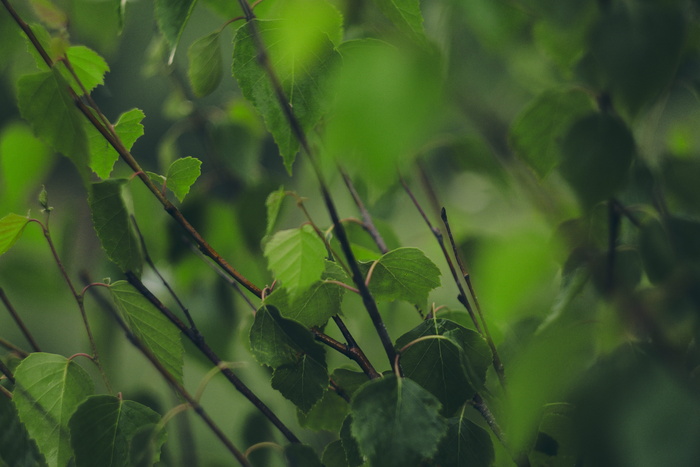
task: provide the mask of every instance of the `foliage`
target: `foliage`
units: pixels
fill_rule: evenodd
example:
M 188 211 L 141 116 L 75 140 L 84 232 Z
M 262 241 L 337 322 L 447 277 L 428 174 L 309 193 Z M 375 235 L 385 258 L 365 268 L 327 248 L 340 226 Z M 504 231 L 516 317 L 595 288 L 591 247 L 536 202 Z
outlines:
M 0 296 L 5 312 L 0 315 L 0 466 L 232 465 L 277 466 L 688 466 L 697 464 L 700 409 L 698 394 L 700 282 L 700 142 L 699 5 L 691 0 L 519 1 L 318 0 L 99 2 L 89 0 L 0 0 Z

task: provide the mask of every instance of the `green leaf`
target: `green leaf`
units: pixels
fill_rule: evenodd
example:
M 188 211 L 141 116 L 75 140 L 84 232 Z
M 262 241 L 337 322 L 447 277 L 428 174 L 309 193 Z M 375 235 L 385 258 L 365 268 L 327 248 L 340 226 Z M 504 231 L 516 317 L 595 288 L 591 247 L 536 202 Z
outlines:
M 435 397 L 415 382 L 407 378 L 398 379 L 393 374 L 366 384 L 354 396 L 351 405 L 352 423 L 351 428 L 352 434 L 357 441 L 361 452 L 368 458 L 371 465 L 390 467 L 401 467 L 409 465 L 419 465 L 422 459 L 429 458 L 435 453 L 439 442 L 447 430 L 446 421 L 439 415 L 440 403 Z
M 429 336 L 437 336 L 413 344 L 401 354 L 401 364 L 404 371 L 404 375 L 422 386 L 433 394 L 441 403 L 445 414 L 452 415 L 470 398 L 475 394 L 477 388 L 471 385 L 462 362 L 466 359 L 461 348 L 449 339 L 440 337 L 445 331 L 445 323 L 441 320 L 427 320 L 398 339 L 395 346 L 399 349 L 420 337 Z
M 169 61 L 172 62 L 181 35 L 196 3 L 196 0 L 156 0 L 155 5 L 155 14 L 158 26 L 161 32 L 170 46 L 170 56 Z
M 287 461 L 287 465 L 290 467 L 323 467 L 315 451 L 311 446 L 295 443 L 285 446 L 284 450 L 284 454 Z
M 286 196 L 286 193 L 282 185 L 278 190 L 271 192 L 266 199 L 267 217 L 267 221 L 265 235 L 268 236 L 271 234 L 278 217 L 281 206 Z
M 379 259 L 372 273 L 369 284 L 369 289 L 377 300 L 405 300 L 421 308 L 426 307 L 429 291 L 440 285 L 440 271 L 431 260 L 427 258 L 421 250 L 414 248 L 398 248 L 387 253 Z
M 111 179 L 91 184 L 90 189 L 89 203 L 92 214 L 92 221 L 103 248 L 110 260 L 116 264 L 124 271 L 131 271 L 140 276 L 143 260 L 139 243 L 134 233 L 122 194 L 122 187 L 126 180 L 122 179 Z
M 324 282 L 324 280 L 333 280 L 345 282 L 350 281 L 343 270 L 335 262 L 325 261 L 325 270 L 322 275 L 322 280 L 314 283 L 307 289 L 299 294 L 295 299 L 291 300 L 286 289 L 282 288 L 277 289 L 265 299 L 265 304 L 273 305 L 278 309 L 283 317 L 297 321 L 309 328 L 315 326 L 322 326 L 333 316 L 341 312 L 341 305 L 346 289 L 336 284 Z
M 6 465 L 14 467 L 28 467 L 45 466 L 47 465 L 36 444 L 30 437 L 25 426 L 21 423 L 16 409 L 12 402 L 12 400 L 6 397 L 0 397 L 0 419 L 2 422 L 0 425 L 0 465 Z
M 285 37 L 292 31 L 296 32 L 304 29 L 302 25 L 295 22 L 279 20 L 269 21 L 254 20 L 261 40 L 266 44 L 271 64 L 274 68 L 285 95 L 303 132 L 307 132 L 318 123 L 323 113 L 328 73 L 339 59 L 332 43 L 323 32 L 312 29 L 306 32 L 313 35 L 307 42 L 311 44 L 304 55 L 287 55 Z M 255 43 L 251 35 L 251 24 L 246 24 L 239 29 L 234 39 L 234 47 L 232 71 L 244 96 L 253 104 L 263 117 L 267 127 L 277 144 L 289 174 L 300 144 L 278 102 L 276 94 L 266 73 L 257 60 L 258 55 Z
M 420 8 L 420 4 L 419 0 L 374 0 L 377 6 L 387 18 L 391 20 L 398 29 L 413 39 L 420 43 L 426 42 L 426 38 L 423 23 L 423 17 Z
M 201 161 L 193 157 L 186 157 L 175 160 L 168 169 L 166 176 L 166 186 L 173 192 L 181 203 L 190 190 L 190 188 L 201 174 Z
M 306 290 L 315 282 L 319 280 L 325 268 L 326 249 L 324 243 L 318 236 L 312 227 L 307 224 L 300 228 L 280 231 L 274 234 L 264 247 L 264 254 L 268 261 L 269 268 L 287 290 L 292 300 L 296 299 L 300 293 Z
M 14 244 L 19 238 L 30 219 L 25 216 L 21 216 L 11 213 L 0 219 L 0 255 L 6 253 Z
M 293 402 L 303 411 L 307 411 L 321 398 L 328 383 L 324 349 L 314 341 L 313 335 L 301 325 L 293 321 L 282 318 L 276 308 L 269 306 L 259 308 L 250 332 L 251 352 L 260 363 L 274 368 L 272 386 Z
M 488 433 L 483 429 L 464 416 L 463 410 L 461 416 L 448 419 L 448 430 L 439 447 L 435 459 L 439 465 L 450 466 L 489 467 L 495 462 L 495 454 L 493 444 Z
M 13 400 L 20 419 L 44 456 L 48 465 L 53 467 L 66 465 L 73 454 L 70 445 L 70 436 L 68 428 L 69 420 L 81 402 L 93 393 L 93 384 L 89 375 L 77 364 L 63 356 L 45 353 L 32 353 L 20 363 L 15 372 L 16 383 Z
M 352 416 L 348 415 L 343 422 L 339 435 L 342 446 L 346 457 L 348 467 L 357 467 L 363 464 L 363 458 L 356 439 L 352 436 Z
M 88 146 L 82 118 L 68 92 L 68 84 L 55 66 L 52 70 L 21 77 L 18 82 L 17 91 L 18 104 L 22 117 L 28 121 L 36 135 L 72 161 L 85 182 L 88 178 Z
M 344 449 L 343 448 L 341 440 L 335 440 L 328 444 L 324 450 L 322 457 L 322 462 L 325 467 L 349 467 Z
M 594 103 L 590 96 L 582 90 L 578 89 L 559 90 L 547 91 L 535 98 L 517 118 L 510 130 L 510 142 L 516 153 L 541 177 L 546 176 L 552 169 L 558 165 L 560 156 L 560 141 L 575 120 L 594 109 Z
M 188 57 L 189 61 L 188 76 L 194 92 L 198 97 L 203 97 L 214 91 L 219 84 L 221 80 L 223 72 L 223 62 L 219 37 L 219 31 L 215 31 L 195 41 L 188 49 Z
M 109 289 L 113 299 L 123 318 L 129 326 L 131 330 L 151 351 L 171 374 L 181 383 L 183 379 L 183 347 L 178 329 L 147 299 L 126 281 L 119 281 L 110 285 Z
M 88 134 L 88 138 L 90 150 L 90 168 L 102 179 L 108 179 L 119 156 L 118 153 L 104 137 L 88 122 L 86 122 L 86 130 Z M 146 115 L 139 109 L 133 109 L 122 114 L 114 126 L 115 131 L 121 140 L 127 150 L 131 149 L 136 140 L 144 134 L 144 128 L 141 122 Z
M 72 46 L 67 49 L 66 54 L 72 68 L 85 89 L 89 94 L 96 86 L 104 84 L 104 74 L 109 71 L 109 66 L 101 56 L 94 51 L 84 46 Z M 66 79 L 71 85 L 76 94 L 81 95 L 83 94 L 81 87 L 77 85 L 71 75 L 64 75 Z
M 563 142 L 562 154 L 563 158 L 560 168 L 561 173 L 575 191 L 584 207 L 589 208 L 613 195 L 624 186 L 631 163 L 635 155 L 635 143 L 632 135 L 623 122 L 613 116 L 595 113 L 584 117 L 573 124 Z
M 316 431 L 324 430 L 335 433 L 339 431 L 343 422 L 349 411 L 349 404 L 334 391 L 329 389 L 325 391 L 321 399 L 309 411 L 305 413 L 301 410 L 297 411 L 297 416 L 300 426 Z
M 159 422 L 161 417 L 158 413 L 143 405 L 133 401 L 125 400 L 109 395 L 97 395 L 89 398 L 79 406 L 70 421 L 71 443 L 75 452 L 75 467 L 89 467 L 98 465 L 106 467 L 133 465 L 130 461 L 129 454 L 130 444 L 134 436 L 138 434 L 140 429 Z M 155 434 L 155 443 L 158 449 L 154 461 L 158 461 L 160 446 L 165 442 L 166 434 L 163 430 Z
M 0 196 L 0 212 L 21 211 L 26 210 L 26 201 L 36 186 L 40 185 L 45 176 L 52 168 L 54 159 L 52 150 L 34 135 L 28 125 L 19 120 L 4 125 L 0 133 Z

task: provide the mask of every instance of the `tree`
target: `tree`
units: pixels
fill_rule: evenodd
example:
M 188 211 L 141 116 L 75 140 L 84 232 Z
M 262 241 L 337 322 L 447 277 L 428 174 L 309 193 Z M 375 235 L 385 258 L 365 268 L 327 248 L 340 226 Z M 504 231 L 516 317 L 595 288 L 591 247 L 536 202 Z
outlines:
M 118 2 L 1 0 L 2 111 L 0 119 L 0 297 L 5 308 L 0 335 L 0 465 L 176 465 L 215 464 L 314 466 L 695 465 L 700 431 L 700 402 L 697 396 L 700 228 L 695 174 L 700 173 L 697 86 L 697 4 L 691 1 L 461 2 L 303 0 Z

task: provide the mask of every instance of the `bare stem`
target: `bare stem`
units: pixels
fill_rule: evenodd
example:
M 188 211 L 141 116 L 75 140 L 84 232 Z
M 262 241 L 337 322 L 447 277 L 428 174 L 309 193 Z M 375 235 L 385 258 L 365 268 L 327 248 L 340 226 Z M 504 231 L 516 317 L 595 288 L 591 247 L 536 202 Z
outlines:
M 11 351 L 16 353 L 19 357 L 24 358 L 26 358 L 29 354 L 29 353 L 20 348 L 8 341 L 2 338 L 0 338 L 0 346 L 1 346 Z
M 25 325 L 20 317 L 9 300 L 3 289 L 0 286 L 0 298 L 15 322 L 18 326 L 25 337 L 35 352 L 42 352 L 39 346 L 28 329 Z
M 362 219 L 362 225 L 367 231 L 373 239 L 379 250 L 383 254 L 387 253 L 388 249 L 384 240 L 374 224 L 371 215 L 365 206 L 355 188 L 349 176 L 342 168 L 340 171 L 344 181 L 360 212 Z

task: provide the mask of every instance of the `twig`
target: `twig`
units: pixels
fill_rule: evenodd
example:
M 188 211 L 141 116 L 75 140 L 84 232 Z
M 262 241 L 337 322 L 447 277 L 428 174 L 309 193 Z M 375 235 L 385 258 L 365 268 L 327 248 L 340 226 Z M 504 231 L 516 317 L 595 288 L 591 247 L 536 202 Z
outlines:
M 15 383 L 15 379 L 13 374 L 12 372 L 5 364 L 1 359 L 0 361 L 0 373 L 4 374 L 13 384 Z
M 348 343 L 346 345 L 325 334 L 316 328 L 312 328 L 311 331 L 314 335 L 316 340 L 321 342 L 331 348 L 346 356 L 357 363 L 363 371 L 371 380 L 381 376 L 369 361 L 363 351 L 358 345 L 340 317 L 336 315 L 332 318 Z
M 29 353 L 18 347 L 5 339 L 1 338 L 0 339 L 0 346 L 1 346 L 11 351 L 16 353 L 19 357 L 24 358 L 29 357 Z
M 42 352 L 39 346 L 36 342 L 32 335 L 19 316 L 16 312 L 9 299 L 2 288 L 0 286 L 0 298 L 15 322 L 18 326 L 29 343 L 35 352 Z
M 242 466 L 249 467 L 250 465 L 247 459 L 235 446 L 209 416 L 204 409 L 193 396 L 189 394 L 186 390 L 155 356 L 141 341 L 137 336 L 133 334 L 125 323 L 116 311 L 109 307 L 107 309 L 125 333 L 130 342 L 146 357 L 161 375 L 174 389 L 194 410 L 197 414 L 235 457 Z
M 238 0 L 246 19 L 253 42 L 257 52 L 257 61 L 269 79 L 279 105 L 289 125 L 291 130 L 311 164 L 319 184 L 324 203 L 333 223 L 335 232 L 352 273 L 352 278 L 359 291 L 366 309 L 380 339 L 390 363 L 393 367 L 396 353 L 389 335 L 378 309 L 376 302 L 366 286 L 349 241 L 326 183 L 303 130 L 291 107 L 280 82 L 271 64 L 265 47 L 260 36 L 253 11 L 246 0 Z
M 261 290 L 228 263 L 198 232 L 147 175 L 113 129 L 112 125 L 106 125 L 101 122 L 105 119 L 104 115 L 96 105 L 92 108 L 85 104 L 81 98 L 69 87 L 68 92 L 77 107 L 96 129 L 117 152 L 121 158 L 132 170 L 155 196 L 162 205 L 164 209 L 192 238 L 203 253 L 210 258 L 233 278 L 257 297 L 261 297 Z M 52 68 L 54 63 L 29 26 L 16 12 L 8 0 L 0 0 L 12 17 L 28 38 L 48 66 Z M 246 18 L 250 17 L 246 13 Z
M 193 332 L 156 297 L 150 291 L 133 273 L 127 272 L 126 275 L 128 281 L 184 334 L 214 365 L 219 366 L 223 361 L 205 342 L 202 336 Z M 282 422 L 229 368 L 222 368 L 221 372 L 243 396 L 251 402 L 259 411 L 263 413 L 274 426 L 292 443 L 299 443 L 299 440 Z
M 493 365 L 496 372 L 503 387 L 506 387 L 506 378 L 503 364 L 489 330 L 471 281 L 471 277 L 458 251 L 449 223 L 445 208 L 441 208 L 441 217 L 448 235 L 449 240 L 453 249 L 453 253 L 459 266 L 463 277 L 467 285 L 483 327 L 484 332 L 484 336 L 492 352 Z
M 389 251 L 383 238 L 377 229 L 373 222 L 372 217 L 364 205 L 349 176 L 344 170 L 340 169 L 340 172 L 347 187 L 360 212 L 362 218 L 362 222 L 361 224 L 373 239 L 379 250 L 383 255 Z

